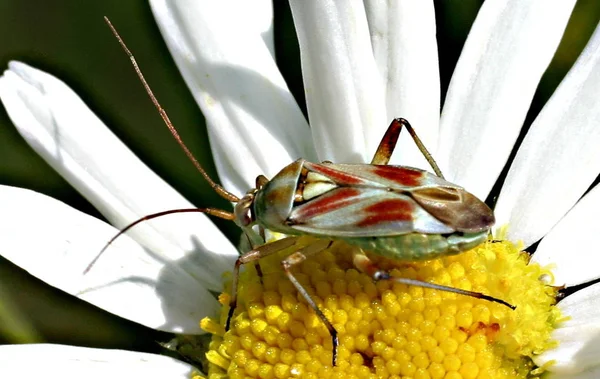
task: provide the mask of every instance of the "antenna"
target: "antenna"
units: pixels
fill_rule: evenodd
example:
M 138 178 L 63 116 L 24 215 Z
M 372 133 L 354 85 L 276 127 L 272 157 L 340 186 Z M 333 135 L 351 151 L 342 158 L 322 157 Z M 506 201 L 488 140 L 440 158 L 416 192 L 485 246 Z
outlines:
M 94 258 L 88 265 L 83 272 L 83 275 L 87 274 L 106 250 L 115 240 L 135 226 L 142 222 L 167 215 L 181 213 L 203 213 L 228 220 L 234 220 L 235 216 L 233 213 L 213 208 L 184 208 L 182 209 L 177 209 L 169 210 L 147 215 L 131 223 L 119 231 L 115 236 L 111 238 Z
M 214 191 L 223 198 L 231 202 L 238 202 L 240 199 L 232 193 L 226 190 L 220 185 L 213 181 L 190 151 L 189 149 L 183 141 L 176 129 L 170 120 L 165 110 L 161 106 L 142 73 L 134 57 L 115 28 L 107 17 L 105 15 L 104 19 L 131 61 L 135 71 L 148 95 L 158 111 L 161 117 L 173 136 L 188 158 L 209 184 Z

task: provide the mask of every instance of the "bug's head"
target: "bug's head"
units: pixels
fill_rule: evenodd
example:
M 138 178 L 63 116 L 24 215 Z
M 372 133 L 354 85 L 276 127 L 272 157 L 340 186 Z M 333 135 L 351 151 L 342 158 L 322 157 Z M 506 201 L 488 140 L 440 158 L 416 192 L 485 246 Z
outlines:
M 457 231 L 467 233 L 475 233 L 489 231 L 496 221 L 492 210 L 482 201 L 472 194 L 460 187 L 450 185 L 419 189 L 415 191 L 411 191 L 411 196 L 419 205 L 436 218 Z
M 254 208 L 255 195 L 258 190 L 256 189 L 251 189 L 235 204 L 234 211 L 235 217 L 235 221 L 237 225 L 243 228 L 251 226 L 256 221 L 253 208 Z
M 294 231 L 287 228 L 286 223 L 294 204 L 299 185 L 304 162 L 302 158 L 285 167 L 269 181 L 264 181 L 255 194 L 255 198 L 253 211 L 258 223 L 271 230 L 283 233 L 289 233 Z

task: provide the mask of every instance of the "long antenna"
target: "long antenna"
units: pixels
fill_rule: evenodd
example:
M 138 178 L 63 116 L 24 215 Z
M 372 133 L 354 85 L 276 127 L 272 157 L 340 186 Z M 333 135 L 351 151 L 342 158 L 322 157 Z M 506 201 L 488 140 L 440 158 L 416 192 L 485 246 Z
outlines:
M 131 223 L 121 230 L 105 244 L 101 250 L 88 265 L 83 272 L 83 275 L 87 274 L 110 245 L 119 237 L 135 226 L 145 221 L 172 214 L 185 213 L 202 213 L 228 220 L 234 220 L 235 216 L 233 213 L 218 209 L 212 208 L 185 208 L 181 209 L 174 209 L 147 215 Z
M 170 120 L 165 110 L 161 106 L 142 73 L 134 57 L 115 28 L 106 15 L 104 18 L 112 32 L 128 56 L 133 66 L 135 71 L 148 95 L 158 111 L 161 117 L 175 139 L 189 159 L 209 184 L 213 190 L 223 198 L 231 202 L 238 202 L 240 199 L 235 195 L 231 193 L 215 182 L 211 178 L 202 167 L 183 141 L 176 129 Z

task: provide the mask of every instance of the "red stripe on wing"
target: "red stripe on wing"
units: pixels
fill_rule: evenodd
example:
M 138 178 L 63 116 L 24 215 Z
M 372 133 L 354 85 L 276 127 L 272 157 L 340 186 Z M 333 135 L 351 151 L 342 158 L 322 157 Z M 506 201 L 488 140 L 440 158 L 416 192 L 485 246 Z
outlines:
M 406 187 L 411 187 L 418 186 L 425 174 L 421 171 L 403 167 L 384 165 L 372 165 L 372 173 L 376 174 L 386 179 L 394 182 Z
M 385 222 L 404 221 L 412 221 L 413 217 L 413 211 L 414 205 L 409 200 L 395 199 L 390 199 L 378 202 L 365 208 L 364 211 L 367 215 L 363 220 L 357 223 L 357 226 L 362 227 L 377 225 Z
M 360 195 L 360 191 L 353 188 L 337 188 L 302 205 L 298 206 L 297 211 L 291 221 L 295 221 L 302 224 L 304 220 L 330 212 L 347 206 L 356 202 L 356 197 Z
M 361 178 L 330 167 L 325 165 L 311 163 L 305 161 L 304 166 L 310 170 L 325 176 L 333 180 L 336 184 L 343 185 L 347 185 L 366 184 L 365 180 Z

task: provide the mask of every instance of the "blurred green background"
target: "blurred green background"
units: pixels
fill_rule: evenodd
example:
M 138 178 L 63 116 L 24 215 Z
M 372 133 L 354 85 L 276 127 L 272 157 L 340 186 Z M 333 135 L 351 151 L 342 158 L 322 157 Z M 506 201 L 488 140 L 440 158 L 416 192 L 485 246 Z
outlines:
M 216 178 L 202 115 L 178 73 L 161 38 L 146 1 L 130 0 L 75 1 L 69 0 L 43 2 L 31 0 L 0 0 L 0 67 L 4 68 L 9 60 L 21 60 L 56 76 L 69 84 L 121 139 L 147 164 L 197 206 L 213 206 L 225 208 L 229 205 L 213 193 L 187 160 L 164 126 L 131 68 L 128 60 L 104 23 L 103 16 L 108 16 L 119 31 L 136 57 L 148 81 L 188 145 L 212 176 Z M 167 337 L 113 316 L 48 287 L 0 257 L 0 342 L 35 341 L 45 341 L 93 346 L 116 347 L 150 351 L 154 349 L 153 340 Z M 0 184 L 29 188 L 59 199 L 87 213 L 101 217 L 92 207 L 25 144 L 12 125 L 4 110 L 0 106 Z M 600 3 L 596 0 L 579 0 L 558 52 L 538 89 L 527 123 L 531 122 L 579 54 L 600 19 Z M 444 93 L 465 38 L 481 4 L 473 0 L 444 0 L 435 2 L 436 6 L 442 87 Z M 278 64 L 299 103 L 304 104 L 298 50 L 291 18 L 286 1 L 275 1 L 275 33 Z M 239 235 L 234 226 L 220 221 L 219 226 L 235 241 Z M 17 324 L 6 324 L 5 314 L 16 315 Z M 25 334 L 18 334 L 19 325 L 25 328 Z

